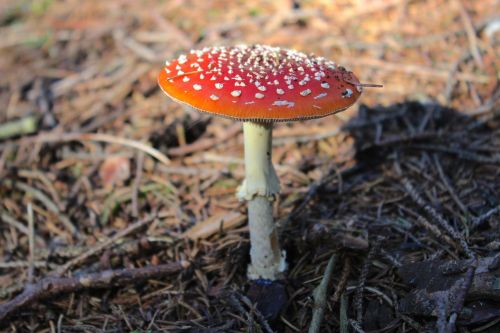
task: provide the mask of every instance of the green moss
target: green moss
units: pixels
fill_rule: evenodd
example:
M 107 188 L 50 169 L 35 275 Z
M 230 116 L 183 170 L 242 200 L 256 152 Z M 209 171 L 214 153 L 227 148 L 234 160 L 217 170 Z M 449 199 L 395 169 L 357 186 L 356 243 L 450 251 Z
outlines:
M 37 16 L 41 16 L 44 15 L 53 3 L 53 0 L 33 0 L 31 3 L 30 9 L 33 14 Z
M 248 12 L 249 16 L 254 17 L 256 17 L 260 15 L 261 13 L 260 8 L 254 7 L 255 8 L 250 8 Z

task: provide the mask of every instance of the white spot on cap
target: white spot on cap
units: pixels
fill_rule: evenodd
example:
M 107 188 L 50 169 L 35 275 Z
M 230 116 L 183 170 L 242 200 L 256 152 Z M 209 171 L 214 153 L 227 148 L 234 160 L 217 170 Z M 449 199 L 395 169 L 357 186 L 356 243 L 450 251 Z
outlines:
M 181 70 L 180 69 L 177 73 L 177 75 L 182 75 L 185 73 Z
M 216 76 L 215 75 L 211 77 L 210 80 L 214 81 L 215 79 L 216 81 Z
M 221 83 L 215 83 L 215 88 L 218 89 L 222 89 L 223 88 L 223 84 Z
M 260 99 L 264 98 L 264 94 L 260 93 L 256 93 L 255 96 L 256 98 Z
M 210 99 L 215 101 L 219 99 L 220 98 L 216 95 L 212 94 L 210 97 Z
M 187 58 L 186 55 L 181 55 L 180 57 L 179 55 L 178 62 L 179 64 L 183 64 L 187 62 Z
M 187 82 L 191 79 L 187 76 L 184 76 L 182 80 L 183 82 Z
M 321 82 L 321 87 L 326 89 L 330 88 L 330 86 L 327 82 L 323 82 L 322 84 Z
M 309 89 L 307 89 L 302 91 L 301 90 L 300 95 L 305 96 L 309 95 L 311 92 L 311 90 Z
M 290 84 L 289 86 L 288 84 L 288 89 L 294 89 L 294 86 Z
M 231 95 L 234 97 L 239 97 L 241 94 L 241 90 L 235 90 L 231 92 Z
M 262 91 L 266 91 L 266 87 L 264 86 L 258 86 L 258 88 L 257 86 L 258 90 Z
M 255 101 L 248 101 L 250 102 L 245 102 L 246 105 L 253 104 L 255 104 Z
M 204 74 L 200 74 L 199 78 L 202 80 L 205 78 Z
M 172 73 L 171 72 L 169 69 L 165 68 L 165 72 L 168 74 Z
M 314 97 L 314 99 L 319 99 L 324 97 L 327 96 L 327 93 L 322 93 Z
M 275 106 L 287 106 L 289 108 L 293 107 L 295 104 L 296 103 L 284 100 L 277 100 L 279 101 L 274 101 L 272 105 Z
M 352 96 L 353 92 L 351 89 L 347 88 L 342 94 L 342 98 L 350 98 Z
M 193 89 L 198 91 L 202 89 L 202 86 L 198 84 L 194 84 L 193 87 Z
M 284 90 L 282 89 L 277 89 L 276 92 L 277 94 L 282 95 L 284 94 Z

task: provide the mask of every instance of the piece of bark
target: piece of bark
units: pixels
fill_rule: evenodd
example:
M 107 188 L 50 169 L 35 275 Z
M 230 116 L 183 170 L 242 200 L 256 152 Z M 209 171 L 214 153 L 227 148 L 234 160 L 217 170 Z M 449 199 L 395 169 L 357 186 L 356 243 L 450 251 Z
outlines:
M 415 288 L 409 294 L 400 301 L 400 312 L 407 314 L 429 316 L 438 316 L 438 305 L 445 300 L 447 304 L 454 304 L 458 294 L 457 290 L 463 285 L 470 267 L 475 263 L 472 259 L 467 260 L 449 261 L 441 260 L 415 263 L 404 265 L 397 270 L 403 282 Z M 480 309 L 476 306 L 472 308 L 471 303 L 466 305 L 459 320 L 463 324 L 473 324 L 492 315 L 500 315 L 500 255 L 479 259 L 472 282 L 466 294 L 466 302 L 481 300 L 496 305 L 497 310 L 488 308 Z M 482 310 L 482 314 L 475 314 L 474 311 Z

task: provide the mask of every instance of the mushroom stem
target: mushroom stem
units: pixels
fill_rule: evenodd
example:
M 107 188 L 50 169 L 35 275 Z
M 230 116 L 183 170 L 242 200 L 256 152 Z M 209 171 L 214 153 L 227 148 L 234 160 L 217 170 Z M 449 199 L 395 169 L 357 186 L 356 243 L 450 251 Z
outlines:
M 272 210 L 272 201 L 280 189 L 279 180 L 272 164 L 272 124 L 247 122 L 243 123 L 244 135 L 245 157 L 245 179 L 238 191 L 238 199 L 248 201 L 248 214 L 251 248 L 250 252 L 251 262 L 248 268 L 248 278 L 253 279 L 262 279 L 275 280 L 279 278 L 286 268 L 284 252 L 281 252 L 275 224 L 273 220 Z

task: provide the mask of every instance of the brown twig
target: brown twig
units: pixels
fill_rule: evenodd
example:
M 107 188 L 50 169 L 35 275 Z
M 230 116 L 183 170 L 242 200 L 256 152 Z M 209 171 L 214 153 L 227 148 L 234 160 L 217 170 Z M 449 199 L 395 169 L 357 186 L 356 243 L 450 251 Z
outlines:
M 77 257 L 69 261 L 58 269 L 55 272 L 58 277 L 64 274 L 71 268 L 82 263 L 88 258 L 92 256 L 97 254 L 118 240 L 136 231 L 142 227 L 148 224 L 155 219 L 156 215 L 152 215 L 145 218 L 130 225 L 126 228 L 118 232 L 114 236 L 103 242 L 98 243 L 96 246 L 83 253 Z
M 0 321 L 20 310 L 36 302 L 67 293 L 75 292 L 86 289 L 107 288 L 114 286 L 137 283 L 150 279 L 160 278 L 170 274 L 177 273 L 188 267 L 190 263 L 184 262 L 175 262 L 156 266 L 149 266 L 140 268 L 109 270 L 96 273 L 81 275 L 77 277 L 47 277 L 43 279 L 35 284 L 28 284 L 25 288 L 23 292 L 10 301 L 0 305 Z
M 333 296 L 333 302 L 336 303 L 339 301 L 340 297 L 344 294 L 345 288 L 347 284 L 351 269 L 351 261 L 349 257 L 346 257 L 340 277 L 338 284 Z

